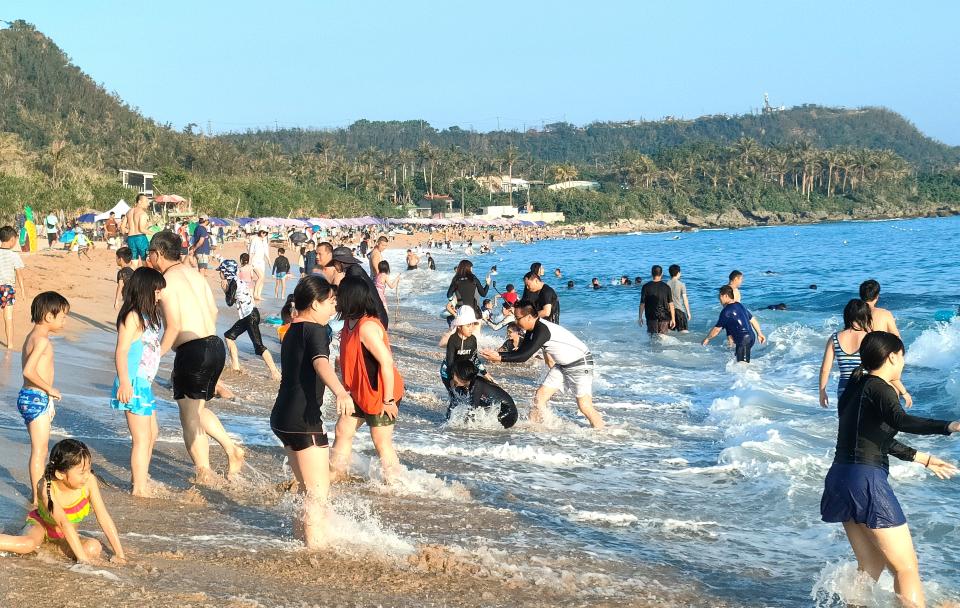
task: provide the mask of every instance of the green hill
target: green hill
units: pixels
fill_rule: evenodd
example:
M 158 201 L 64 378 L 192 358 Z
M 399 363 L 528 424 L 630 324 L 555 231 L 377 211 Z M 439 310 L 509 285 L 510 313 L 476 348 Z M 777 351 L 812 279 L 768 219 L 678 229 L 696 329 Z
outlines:
M 156 190 L 189 196 L 200 209 L 216 214 L 285 215 L 403 215 L 405 206 L 431 193 L 451 194 L 466 211 L 511 198 L 509 194 L 491 194 L 473 178 L 506 174 L 549 183 L 580 177 L 598 182 L 599 193 L 533 191 L 531 201 L 538 210 L 562 210 L 574 221 L 669 215 L 676 217 L 718 216 L 733 211 L 763 219 L 765 212 L 839 214 L 922 213 L 960 200 L 960 149 L 931 140 L 895 112 L 879 108 L 845 109 L 805 106 L 771 113 L 648 122 L 596 123 L 581 127 L 560 122 L 524 132 L 475 133 L 456 127 L 439 130 L 420 120 L 376 122 L 361 120 L 345 128 L 326 131 L 289 129 L 205 137 L 188 130 L 181 132 L 143 116 L 80 70 L 55 43 L 27 23 L 20 21 L 0 31 L 0 216 L 10 216 L 25 204 L 63 209 L 104 208 L 128 193 L 117 184 L 116 170 L 121 167 L 157 171 Z

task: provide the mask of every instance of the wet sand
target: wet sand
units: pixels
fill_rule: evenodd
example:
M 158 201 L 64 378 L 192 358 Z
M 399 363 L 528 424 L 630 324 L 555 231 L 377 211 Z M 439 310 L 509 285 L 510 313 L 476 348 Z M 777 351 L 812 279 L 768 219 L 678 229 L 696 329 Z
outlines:
M 84 394 L 86 401 L 64 399 L 53 426 L 86 441 L 94 451 L 94 470 L 103 485 L 105 500 L 119 528 L 130 564 L 79 568 L 48 544 L 37 555 L 0 557 L 0 606 L 85 606 L 103 602 L 110 606 L 600 606 L 727 606 L 674 570 L 617 563 L 583 552 L 551 549 L 547 538 L 541 547 L 508 549 L 489 546 L 475 539 L 505 537 L 524 529 L 523 505 L 507 508 L 473 500 L 467 487 L 432 467 L 429 457 L 401 453 L 401 460 L 410 470 L 410 486 L 380 483 L 367 432 L 362 428 L 355 443 L 354 478 L 333 488 L 329 549 L 315 553 L 304 550 L 292 537 L 291 522 L 296 505 L 279 445 L 246 445 L 249 466 L 238 480 L 197 487 L 190 482 L 191 467 L 174 423 L 176 406 L 164 404 L 161 416 L 162 432 L 151 468 L 152 477 L 162 484 L 161 498 L 135 499 L 129 495 L 129 437 L 102 422 L 111 414 L 105 400 L 114 374 L 106 351 L 113 347 L 113 253 L 98 250 L 92 263 L 55 253 L 25 255 L 32 295 L 43 289 L 57 289 L 70 299 L 72 320 L 57 353 L 58 385 L 65 394 Z M 402 415 L 440 423 L 445 407 L 435 375 L 440 355 L 434 344 L 444 323 L 411 309 L 403 309 L 391 330 L 396 356 L 409 388 Z M 19 353 L 5 353 L 0 360 L 3 399 L 9 404 L 0 421 L 0 520 L 5 533 L 16 533 L 26 512 L 28 437 L 12 404 L 19 382 Z M 212 405 L 219 414 L 265 427 L 276 389 L 263 368 L 241 342 L 242 362 L 248 371 L 240 377 L 227 370 L 223 379 L 239 395 L 236 401 L 216 400 Z M 509 381 L 513 386 L 531 388 L 536 374 L 531 370 L 517 369 Z M 172 359 L 167 356 L 158 376 L 157 397 L 170 399 L 169 388 L 164 382 Z M 211 445 L 213 464 L 222 474 L 227 465 L 222 451 Z M 26 332 L 23 300 L 18 306 L 17 342 Z M 64 358 L 83 351 L 99 358 L 96 365 Z M 85 533 L 100 535 L 93 516 L 80 527 Z M 276 352 L 276 340 L 264 325 L 269 347 Z

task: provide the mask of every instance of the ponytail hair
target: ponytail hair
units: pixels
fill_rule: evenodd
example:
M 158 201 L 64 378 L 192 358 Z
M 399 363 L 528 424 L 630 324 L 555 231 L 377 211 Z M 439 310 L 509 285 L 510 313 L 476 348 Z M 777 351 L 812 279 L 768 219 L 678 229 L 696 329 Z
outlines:
M 855 382 L 860 381 L 865 374 L 872 372 L 882 367 L 884 363 L 891 354 L 904 352 L 905 348 L 901 339 L 894 334 L 883 331 L 875 331 L 867 334 L 864 338 L 859 349 L 862 364 L 851 374 L 851 380 Z

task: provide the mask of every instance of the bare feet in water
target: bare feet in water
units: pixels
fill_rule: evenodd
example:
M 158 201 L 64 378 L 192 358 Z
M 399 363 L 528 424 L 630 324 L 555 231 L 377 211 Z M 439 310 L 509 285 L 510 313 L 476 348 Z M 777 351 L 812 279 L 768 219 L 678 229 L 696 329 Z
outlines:
M 229 464 L 227 479 L 231 478 L 242 470 L 245 460 L 245 451 L 237 445 L 234 449 L 232 454 L 228 454 Z

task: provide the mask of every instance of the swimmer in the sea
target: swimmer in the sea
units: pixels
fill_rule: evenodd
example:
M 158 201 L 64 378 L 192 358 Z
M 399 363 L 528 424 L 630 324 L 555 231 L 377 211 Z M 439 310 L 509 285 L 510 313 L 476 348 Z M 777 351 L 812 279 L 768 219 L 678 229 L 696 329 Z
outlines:
M 602 286 L 599 281 L 597 277 L 593 277 L 591 283 L 592 288 L 596 290 L 602 288 Z

